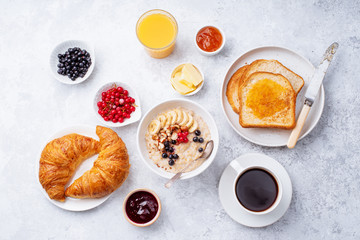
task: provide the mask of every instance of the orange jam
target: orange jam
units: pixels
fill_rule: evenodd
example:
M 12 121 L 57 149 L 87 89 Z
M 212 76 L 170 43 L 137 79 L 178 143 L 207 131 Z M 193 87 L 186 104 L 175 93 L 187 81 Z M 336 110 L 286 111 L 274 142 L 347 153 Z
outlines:
M 268 79 L 263 79 L 252 85 L 254 86 L 250 89 L 246 99 L 246 106 L 252 109 L 255 116 L 261 119 L 267 117 L 271 116 L 283 109 L 287 107 L 287 102 L 280 97 L 285 91 L 286 89 L 275 81 Z
M 199 30 L 196 37 L 196 42 L 200 49 L 207 52 L 213 52 L 217 50 L 221 47 L 223 40 L 223 38 L 220 32 L 217 28 L 211 26 L 207 26 Z

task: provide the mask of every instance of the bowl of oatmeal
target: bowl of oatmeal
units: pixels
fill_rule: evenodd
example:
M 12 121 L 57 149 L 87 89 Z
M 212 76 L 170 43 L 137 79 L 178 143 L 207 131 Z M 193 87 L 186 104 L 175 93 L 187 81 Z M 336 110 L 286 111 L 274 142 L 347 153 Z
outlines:
M 198 160 L 192 163 L 185 173 L 182 175 L 181 179 L 185 179 L 193 177 L 203 172 L 212 162 L 215 158 L 219 144 L 219 137 L 216 123 L 208 111 L 200 105 L 192 101 L 183 99 L 173 99 L 161 103 L 155 106 L 145 114 L 138 127 L 137 136 L 138 149 L 143 161 L 146 166 L 159 175 L 166 178 L 170 178 L 186 166 L 195 159 L 201 156 L 207 141 L 214 140 L 214 148 L 210 157 L 206 160 Z

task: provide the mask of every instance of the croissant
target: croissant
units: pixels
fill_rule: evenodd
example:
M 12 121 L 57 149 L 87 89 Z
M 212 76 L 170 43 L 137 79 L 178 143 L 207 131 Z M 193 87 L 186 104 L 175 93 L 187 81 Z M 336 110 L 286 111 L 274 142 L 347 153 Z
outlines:
M 51 199 L 61 201 L 65 201 L 65 186 L 72 176 L 80 163 L 84 160 L 96 154 L 100 151 L 101 146 L 99 142 L 89 137 L 76 134 L 70 134 L 53 140 L 46 145 L 42 152 L 40 160 L 39 171 L 39 181 Z
M 65 195 L 69 197 L 78 198 L 99 198 L 111 193 L 121 186 L 129 174 L 130 163 L 129 165 L 129 158 L 126 147 L 124 143 L 117 133 L 110 129 L 105 127 L 97 126 L 96 133 L 100 139 L 101 149 L 99 155 L 92 168 L 86 172 L 79 178 L 74 181 L 66 190 Z

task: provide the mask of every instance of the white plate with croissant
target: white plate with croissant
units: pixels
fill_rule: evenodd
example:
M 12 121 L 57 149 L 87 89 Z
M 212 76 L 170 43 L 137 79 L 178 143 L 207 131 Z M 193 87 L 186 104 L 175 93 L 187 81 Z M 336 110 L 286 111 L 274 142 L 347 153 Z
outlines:
M 43 147 L 36 161 L 36 171 L 41 190 L 48 199 L 55 205 L 63 209 L 73 211 L 82 211 L 91 209 L 98 206 L 108 199 L 111 193 L 121 186 L 127 177 L 130 168 L 126 147 L 120 137 L 112 130 L 106 127 L 98 126 L 96 128 L 88 126 L 72 126 L 64 129 L 55 133 Z M 110 173 L 109 169 L 115 170 Z

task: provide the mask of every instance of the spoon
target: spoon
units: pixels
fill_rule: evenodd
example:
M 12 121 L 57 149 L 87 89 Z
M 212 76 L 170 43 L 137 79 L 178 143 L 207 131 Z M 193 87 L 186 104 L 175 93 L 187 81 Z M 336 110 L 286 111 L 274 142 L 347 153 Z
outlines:
M 165 185 L 166 188 L 170 188 L 174 182 L 178 180 L 181 176 L 192 164 L 200 159 L 204 159 L 205 160 L 210 156 L 212 152 L 214 147 L 214 143 L 213 140 L 211 140 L 206 143 L 205 148 L 203 152 L 200 157 L 197 158 L 192 161 L 180 171 L 173 176 Z

